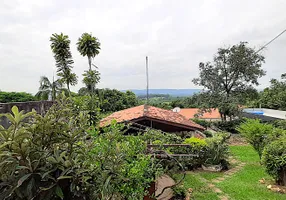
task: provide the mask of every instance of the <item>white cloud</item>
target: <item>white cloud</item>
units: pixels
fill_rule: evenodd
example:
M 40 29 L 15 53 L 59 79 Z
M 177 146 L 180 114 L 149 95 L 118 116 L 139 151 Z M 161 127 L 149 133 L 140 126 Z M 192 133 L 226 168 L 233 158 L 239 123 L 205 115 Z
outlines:
M 74 70 L 82 80 L 81 74 L 87 67 L 87 59 L 80 56 L 76 49 L 76 43 L 79 36 L 84 32 L 92 32 L 100 41 L 103 47 L 100 53 L 95 59 L 95 63 L 99 68 L 101 75 L 100 87 L 107 87 L 120 89 L 139 88 L 145 88 L 145 56 L 149 55 L 150 65 L 150 84 L 152 88 L 190 88 L 195 87 L 190 80 L 198 75 L 198 62 L 211 60 L 217 49 L 222 46 L 235 44 L 241 41 L 248 41 L 251 46 L 260 47 L 271 39 L 285 28 L 286 20 L 286 0 L 255 0 L 251 1 L 243 0 L 208 0 L 200 1 L 182 0 L 178 1 L 132 0 L 79 1 L 55 0 L 50 1 L 30 0 L 1 0 L 0 8 L 0 90 L 7 91 L 25 91 L 35 93 L 39 85 L 39 77 L 45 75 L 51 78 L 55 72 L 54 61 L 50 48 L 49 36 L 54 33 L 62 32 L 69 35 L 72 42 L 72 51 L 75 62 Z M 267 70 L 267 76 L 261 79 L 262 87 L 266 86 L 271 78 L 277 78 L 284 72 L 286 45 L 286 33 L 276 41 L 272 43 L 264 53 L 266 57 L 266 63 L 263 67 Z M 77 90 L 83 85 L 80 83 L 72 89 Z

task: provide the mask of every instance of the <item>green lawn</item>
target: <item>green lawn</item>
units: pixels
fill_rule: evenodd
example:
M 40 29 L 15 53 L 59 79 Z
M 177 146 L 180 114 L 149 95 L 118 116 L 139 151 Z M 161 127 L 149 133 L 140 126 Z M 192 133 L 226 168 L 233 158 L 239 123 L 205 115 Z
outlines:
M 247 164 L 242 169 L 230 177 L 226 178 L 221 182 L 213 184 L 223 192 L 222 195 L 226 195 L 232 200 L 286 200 L 286 194 L 280 194 L 272 192 L 266 189 L 266 185 L 259 183 L 260 179 L 264 178 L 269 181 L 272 181 L 270 177 L 265 173 L 264 168 L 260 165 L 258 156 L 251 146 L 231 146 L 230 149 L 232 154 L 239 160 Z M 219 199 L 218 195 L 209 188 L 207 183 L 201 180 L 200 176 L 210 182 L 214 179 L 223 175 L 222 173 L 200 172 L 195 172 L 187 175 L 184 183 L 185 187 L 194 189 L 193 199 L 200 200 L 207 199 Z
M 207 184 L 201 181 L 199 176 L 201 175 L 197 174 L 187 174 L 185 179 L 184 186 L 187 188 L 192 188 L 193 190 L 193 196 L 195 200 L 219 200 L 219 199 L 216 193 L 213 192 L 207 185 Z

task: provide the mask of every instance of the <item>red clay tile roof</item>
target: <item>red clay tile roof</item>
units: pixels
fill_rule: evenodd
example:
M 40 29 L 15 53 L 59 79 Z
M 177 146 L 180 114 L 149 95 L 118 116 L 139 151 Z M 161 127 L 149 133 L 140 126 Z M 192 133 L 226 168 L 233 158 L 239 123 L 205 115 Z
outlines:
M 191 119 L 196 117 L 195 115 L 199 113 L 199 109 L 197 108 L 184 108 L 182 109 L 181 109 L 179 113 L 184 116 L 188 119 Z M 220 119 L 221 117 L 219 112 L 218 109 L 211 109 L 211 112 L 206 112 L 201 116 L 200 116 L 197 118 L 204 119 Z
M 143 117 L 147 117 L 159 120 L 161 120 L 177 124 L 179 124 L 190 127 L 203 130 L 205 128 L 198 124 L 188 119 L 182 115 L 178 113 L 176 113 L 172 111 L 159 108 L 151 106 L 148 106 L 148 110 L 144 112 L 144 105 L 139 105 L 141 106 L 134 107 L 116 112 L 101 120 L 100 123 L 101 128 L 110 124 L 112 120 L 116 120 L 117 122 L 121 122 L 134 120 Z

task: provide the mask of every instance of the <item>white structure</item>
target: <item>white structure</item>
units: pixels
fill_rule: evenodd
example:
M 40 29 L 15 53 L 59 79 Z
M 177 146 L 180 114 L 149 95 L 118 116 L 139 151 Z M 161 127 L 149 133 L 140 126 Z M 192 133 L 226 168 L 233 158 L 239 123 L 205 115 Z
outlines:
M 286 119 L 286 111 L 276 110 L 272 109 L 258 108 L 248 108 L 243 110 L 244 116 L 252 118 L 259 118 L 263 120 L 268 121 L 278 119 Z

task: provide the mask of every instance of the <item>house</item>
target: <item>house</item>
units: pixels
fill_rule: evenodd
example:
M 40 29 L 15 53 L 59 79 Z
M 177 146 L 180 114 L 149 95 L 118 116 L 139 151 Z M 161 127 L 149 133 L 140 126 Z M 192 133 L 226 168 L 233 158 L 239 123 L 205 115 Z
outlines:
M 212 112 L 205 112 L 202 114 L 200 114 L 200 112 L 199 108 L 181 108 L 178 113 L 182 115 L 188 119 L 192 119 L 197 118 L 206 120 L 210 121 L 214 121 L 221 120 L 221 117 L 219 112 L 218 109 L 213 109 L 209 110 Z
M 111 120 L 116 120 L 117 122 L 128 123 L 135 126 L 149 127 L 155 129 L 160 130 L 164 132 L 174 132 L 197 131 L 204 131 L 205 128 L 194 122 L 190 120 L 184 116 L 178 113 L 172 111 L 159 108 L 151 106 L 143 105 L 138 106 L 130 108 L 116 112 L 101 120 L 100 123 L 100 127 L 104 127 L 109 125 L 113 121 Z

